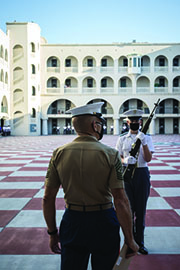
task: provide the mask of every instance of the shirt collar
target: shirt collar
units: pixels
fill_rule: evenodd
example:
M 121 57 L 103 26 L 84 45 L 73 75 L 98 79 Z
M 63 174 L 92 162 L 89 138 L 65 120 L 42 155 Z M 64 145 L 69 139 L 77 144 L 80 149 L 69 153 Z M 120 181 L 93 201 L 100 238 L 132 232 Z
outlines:
M 99 142 L 96 137 L 88 135 L 83 135 L 85 136 L 79 136 L 73 140 L 77 142 L 80 141 L 94 141 Z
M 130 131 L 130 129 L 127 134 L 127 137 L 133 137 L 130 135 L 132 135 Z M 138 135 L 140 131 L 138 129 L 138 133 L 135 135 Z

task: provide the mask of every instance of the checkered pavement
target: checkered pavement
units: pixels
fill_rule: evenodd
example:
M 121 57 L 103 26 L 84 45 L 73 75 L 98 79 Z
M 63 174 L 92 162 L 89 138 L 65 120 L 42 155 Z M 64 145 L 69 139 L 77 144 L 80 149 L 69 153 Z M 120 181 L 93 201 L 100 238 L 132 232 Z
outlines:
M 42 199 L 44 192 L 44 180 L 49 160 L 54 149 L 59 146 L 71 141 L 76 137 L 73 135 L 61 136 L 19 137 L 1 137 L 0 140 L 0 270 L 28 270 L 33 269 L 54 270 L 59 269 L 60 257 L 51 253 L 48 246 L 48 237 L 42 211 Z M 155 147 L 155 152 L 149 166 L 151 174 L 151 191 L 147 207 L 145 238 L 145 243 L 150 253 L 148 256 L 138 255 L 132 259 L 130 270 L 148 270 L 152 269 L 157 270 L 178 270 L 180 257 L 180 135 L 157 135 L 152 137 Z M 56 199 L 57 213 L 58 224 L 64 212 L 63 192 L 61 188 Z M 102 142 L 115 148 L 115 146 L 118 136 L 105 135 Z

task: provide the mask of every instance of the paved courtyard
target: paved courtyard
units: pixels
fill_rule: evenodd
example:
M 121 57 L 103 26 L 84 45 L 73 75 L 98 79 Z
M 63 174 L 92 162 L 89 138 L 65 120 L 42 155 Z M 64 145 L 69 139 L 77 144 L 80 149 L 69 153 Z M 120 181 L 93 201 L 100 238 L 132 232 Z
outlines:
M 59 146 L 71 141 L 76 137 L 73 135 L 54 135 L 56 136 L 23 137 L 0 137 L 0 270 L 59 270 L 60 256 L 51 253 L 48 246 L 48 237 L 42 211 L 42 199 L 44 191 L 44 180 L 49 160 L 54 149 Z M 151 193 L 148 201 L 146 221 L 145 242 L 150 254 L 148 256 L 138 255 L 132 259 L 129 270 L 178 270 L 180 259 L 180 135 L 156 135 L 152 137 L 155 147 L 155 151 L 153 159 L 149 165 L 151 176 Z M 57 201 L 57 220 L 60 221 L 64 211 L 64 202 L 62 189 L 59 190 Z M 102 142 L 115 148 L 115 146 L 118 136 L 105 135 Z

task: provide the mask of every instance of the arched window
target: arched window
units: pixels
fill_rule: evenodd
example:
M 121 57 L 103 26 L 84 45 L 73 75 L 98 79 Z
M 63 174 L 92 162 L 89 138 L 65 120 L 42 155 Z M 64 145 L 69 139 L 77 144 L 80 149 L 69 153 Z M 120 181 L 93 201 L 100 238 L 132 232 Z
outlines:
M 8 81 L 8 73 L 6 71 L 5 76 L 5 82 L 7 85 Z
M 31 52 L 33 52 L 34 54 L 35 50 L 35 45 L 32 41 L 30 45 L 31 45 Z
M 4 51 L 3 46 L 2 44 L 0 47 L 0 57 L 3 58 Z
M 32 86 L 32 96 L 35 96 L 36 94 L 36 90 L 34 86 Z
M 35 118 L 36 116 L 36 112 L 35 108 L 32 108 L 32 111 L 31 118 Z
M 35 71 L 35 65 L 34 64 L 30 65 L 32 66 L 32 74 L 33 74 L 37 73 Z
M 5 51 L 5 60 L 8 61 L 8 52 L 6 48 Z

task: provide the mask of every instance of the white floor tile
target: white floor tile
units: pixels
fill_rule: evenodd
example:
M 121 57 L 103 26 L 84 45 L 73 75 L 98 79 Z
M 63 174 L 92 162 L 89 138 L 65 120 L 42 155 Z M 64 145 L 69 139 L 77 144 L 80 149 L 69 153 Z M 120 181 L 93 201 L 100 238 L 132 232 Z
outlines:
M 21 168 L 22 167 L 5 167 L 1 166 L 0 169 L 0 171 L 5 172 L 3 171 L 8 171 L 6 172 L 11 171 L 15 171 Z
M 22 210 L 19 214 L 15 216 L 13 220 L 6 226 L 9 227 L 46 227 L 46 224 L 43 215 L 43 211 L 41 210 Z M 57 226 L 59 226 L 64 210 L 57 210 L 56 213 Z
M 149 166 L 149 169 L 153 171 L 154 170 L 158 170 L 162 171 L 169 170 L 176 170 L 176 169 L 170 166 Z
M 43 198 L 44 194 L 44 189 L 42 189 L 38 192 L 37 193 L 34 197 L 35 198 Z M 57 198 L 64 198 L 64 194 L 63 189 L 59 189 L 57 196 Z
M 0 182 L 0 189 L 41 189 L 39 188 L 43 187 L 44 183 L 45 182 Z
M 47 168 L 49 164 L 50 163 L 34 163 L 36 162 L 28 164 L 27 164 L 23 167 L 38 167 L 36 168 L 41 167 L 46 167 Z
M 145 245 L 148 249 L 150 254 L 180 254 L 180 227 L 146 227 L 145 230 Z
M 162 181 L 180 180 L 180 174 L 163 174 L 159 175 L 153 174 L 155 175 L 151 174 L 151 180 Z
M 147 210 L 151 210 L 155 209 L 153 210 L 160 209 L 172 209 L 172 208 L 166 201 L 166 200 L 160 197 L 149 197 L 148 199 L 147 206 Z
M 31 199 L 32 198 L 0 198 L 0 210 L 21 210 Z
M 33 176 L 46 176 L 46 171 L 17 171 L 13 173 L 8 176 L 18 176 L 16 177 L 25 176 L 30 176 L 28 177 Z
M 161 195 L 159 196 L 166 197 L 175 197 L 180 196 L 180 188 L 178 187 L 173 187 L 175 188 L 171 187 L 166 187 L 162 188 L 153 188 Z

